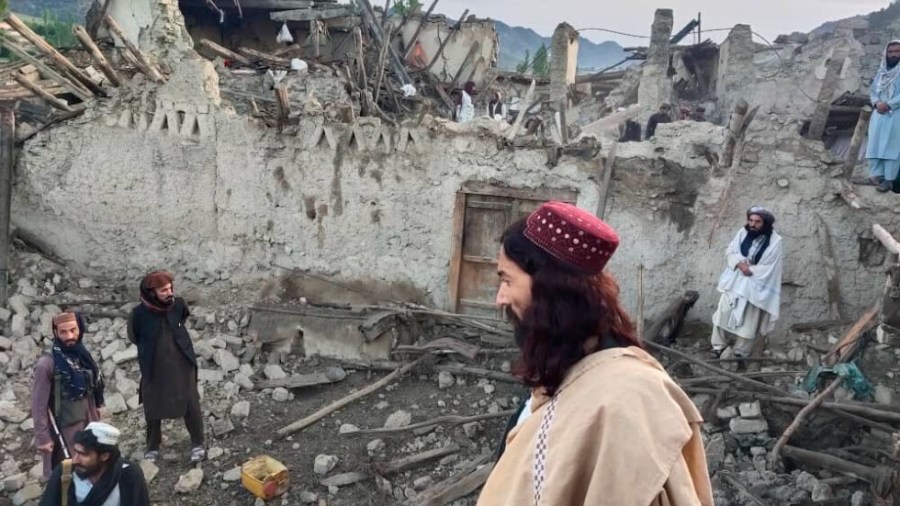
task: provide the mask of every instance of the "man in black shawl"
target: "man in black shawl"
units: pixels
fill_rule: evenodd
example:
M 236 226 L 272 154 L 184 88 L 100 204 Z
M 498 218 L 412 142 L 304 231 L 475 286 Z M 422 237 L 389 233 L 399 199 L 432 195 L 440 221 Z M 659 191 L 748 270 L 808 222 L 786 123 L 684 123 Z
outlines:
M 195 352 L 185 324 L 190 313 L 187 304 L 182 298 L 174 296 L 173 276 L 165 271 L 153 271 L 141 280 L 140 291 L 141 303 L 132 310 L 128 323 L 128 337 L 138 347 L 138 361 L 141 374 L 140 391 L 146 422 L 146 445 L 145 460 L 157 461 L 162 437 L 161 430 L 162 419 L 183 418 L 192 442 L 191 462 L 199 462 L 205 459 L 203 420 L 197 382 L 198 368 Z
M 148 488 L 140 467 L 122 458 L 118 445 L 120 433 L 114 426 L 100 422 L 91 422 L 84 431 L 77 432 L 72 450 L 72 459 L 56 467 L 48 482 L 39 506 L 58 506 L 62 504 L 64 495 L 68 505 L 87 506 L 150 506 Z
M 52 317 L 53 342 L 51 352 L 43 355 L 36 362 L 32 378 L 31 412 L 34 423 L 33 445 L 43 455 L 43 478 L 49 477 L 53 469 L 64 457 L 62 443 L 70 448 L 76 433 L 82 430 L 91 422 L 101 419 L 100 409 L 104 404 L 104 381 L 99 367 L 82 342 L 86 323 L 79 313 L 64 312 Z

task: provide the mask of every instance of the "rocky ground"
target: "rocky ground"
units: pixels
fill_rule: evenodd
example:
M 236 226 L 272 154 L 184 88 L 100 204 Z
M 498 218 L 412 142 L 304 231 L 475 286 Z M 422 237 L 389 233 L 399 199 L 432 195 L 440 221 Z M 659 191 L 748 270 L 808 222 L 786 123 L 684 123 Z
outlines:
M 244 305 L 215 306 L 196 295 L 189 327 L 201 362 L 200 379 L 208 438 L 209 460 L 193 470 L 188 462 L 189 440 L 180 421 L 165 422 L 161 461 L 140 463 L 150 483 L 152 502 L 159 504 L 238 505 L 260 503 L 240 483 L 240 465 L 255 455 L 268 455 L 284 463 L 290 471 L 291 490 L 271 504 L 422 504 L 433 488 L 491 461 L 508 412 L 526 392 L 519 385 L 503 380 L 513 357 L 499 348 L 482 354 L 468 365 L 490 371 L 494 379 L 441 371 L 434 360 L 426 360 L 404 377 L 283 439 L 275 431 L 387 375 L 335 361 L 274 353 L 251 353 L 250 314 Z M 67 276 L 62 268 L 32 253 L 16 252 L 13 273 L 15 292 L 7 308 L 1 308 L 0 373 L 0 504 L 34 504 L 41 492 L 40 463 L 30 445 L 32 422 L 28 411 L 31 366 L 48 343 L 51 315 L 74 303 L 90 315 L 87 345 L 101 362 L 108 383 L 107 404 L 113 423 L 123 430 L 122 446 L 126 455 L 138 461 L 143 452 L 143 420 L 137 397 L 138 376 L 135 348 L 127 343 L 124 316 L 133 303 L 133 288 L 100 286 L 92 279 Z M 800 408 L 740 394 L 748 388 L 692 362 L 661 355 L 661 360 L 695 400 L 707 420 L 703 432 L 718 505 L 871 504 L 867 486 L 856 479 L 788 460 L 772 463 L 768 458 L 775 441 Z M 891 434 L 849 422 L 820 411 L 813 414 L 789 444 L 848 458 L 869 466 L 886 462 Z M 809 398 L 798 386 L 808 371 L 837 341 L 843 327 L 792 335 L 789 349 L 765 352 L 768 360 L 740 374 L 774 386 L 798 398 Z M 875 406 L 892 408 L 900 374 L 890 339 L 882 335 L 868 344 L 859 365 L 874 386 Z M 262 382 L 318 372 L 344 377 L 330 384 L 292 390 L 258 387 Z M 692 357 L 705 358 L 707 329 L 690 325 L 676 347 Z M 498 416 L 472 422 L 405 430 L 406 426 L 446 415 L 487 415 Z M 462 333 L 455 329 L 430 325 L 422 340 Z M 453 501 L 432 504 L 474 504 L 474 494 Z M 396 428 L 388 434 L 363 434 L 367 429 Z M 853 392 L 839 389 L 837 400 L 848 400 Z M 715 364 L 734 371 L 732 362 Z

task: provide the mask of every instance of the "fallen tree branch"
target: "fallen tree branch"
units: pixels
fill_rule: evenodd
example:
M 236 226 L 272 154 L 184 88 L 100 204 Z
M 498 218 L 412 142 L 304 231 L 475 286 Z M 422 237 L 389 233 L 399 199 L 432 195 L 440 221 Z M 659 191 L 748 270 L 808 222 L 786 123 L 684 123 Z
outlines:
M 385 428 L 360 430 L 341 434 L 341 436 L 351 436 L 381 434 L 393 434 L 441 425 L 445 424 L 451 426 L 455 426 L 471 422 L 507 417 L 511 416 L 517 411 L 513 410 L 502 411 L 502 412 L 468 416 L 450 415 L 444 416 L 398 428 Z
M 353 402 L 370 394 L 391 383 L 407 372 L 418 366 L 428 356 L 426 355 L 410 363 L 404 365 L 398 368 L 391 373 L 380 380 L 334 402 L 309 416 L 281 428 L 277 430 L 277 435 L 282 438 L 289 434 L 296 432 L 305 428 L 332 413 Z
M 439 364 L 432 366 L 432 369 L 439 372 L 445 371 L 460 375 L 469 375 L 511 383 L 522 383 L 519 379 L 509 374 L 482 368 L 469 367 L 456 363 L 449 364 Z M 394 370 L 398 366 L 398 362 L 382 361 L 375 361 L 371 362 L 359 361 L 342 361 L 341 363 L 348 367 L 375 370 Z
M 757 496 L 749 491 L 747 487 L 728 472 L 719 472 L 718 474 L 725 478 L 728 482 L 740 492 L 749 498 L 755 503 L 760 506 L 768 506 L 768 503 L 767 503 Z
M 778 439 L 770 455 L 770 461 L 774 462 L 780 457 L 780 453 L 782 449 L 806 417 L 819 406 L 843 384 L 843 377 L 838 377 L 825 389 L 821 392 L 804 407 L 800 411 Z
M 449 446 L 424 452 L 388 462 L 378 463 L 373 464 L 373 469 L 379 474 L 383 476 L 397 473 L 412 469 L 426 462 L 453 454 L 459 452 L 461 448 L 456 443 Z
M 486 453 L 462 468 L 459 474 L 445 480 L 418 494 L 414 502 L 408 500 L 405 504 L 413 504 L 417 506 L 444 506 L 456 500 L 471 494 L 485 483 L 492 470 L 492 465 L 481 465 L 488 462 L 493 454 Z

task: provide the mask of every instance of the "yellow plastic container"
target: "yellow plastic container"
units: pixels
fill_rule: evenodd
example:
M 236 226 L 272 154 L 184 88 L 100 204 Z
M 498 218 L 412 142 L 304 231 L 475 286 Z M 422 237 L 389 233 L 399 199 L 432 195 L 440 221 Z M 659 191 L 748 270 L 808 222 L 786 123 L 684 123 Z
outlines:
M 244 487 L 257 497 L 266 500 L 279 496 L 287 492 L 289 485 L 288 469 L 280 462 L 270 457 L 262 455 L 245 462 L 242 466 L 241 480 Z

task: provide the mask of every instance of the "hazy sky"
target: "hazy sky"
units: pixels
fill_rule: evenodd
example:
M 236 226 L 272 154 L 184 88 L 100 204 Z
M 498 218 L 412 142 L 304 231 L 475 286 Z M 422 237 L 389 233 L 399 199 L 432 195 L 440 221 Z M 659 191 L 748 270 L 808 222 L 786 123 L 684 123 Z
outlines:
M 466 9 L 480 17 L 490 17 L 514 26 L 530 27 L 542 35 L 550 35 L 557 24 L 565 21 L 577 28 L 599 27 L 648 36 L 656 8 L 672 8 L 675 15 L 675 32 L 701 12 L 703 28 L 729 28 L 739 23 L 750 24 L 754 30 L 770 40 L 779 34 L 795 31 L 807 32 L 825 22 L 871 12 L 887 6 L 891 0 L 623 0 L 614 2 L 609 0 L 440 0 L 435 10 L 455 19 Z M 582 35 L 594 41 L 614 40 L 624 45 L 643 45 L 638 39 L 594 31 L 582 31 Z M 708 38 L 718 40 L 728 33 L 707 33 Z M 430 4 L 431 0 L 421 0 L 424 10 Z

